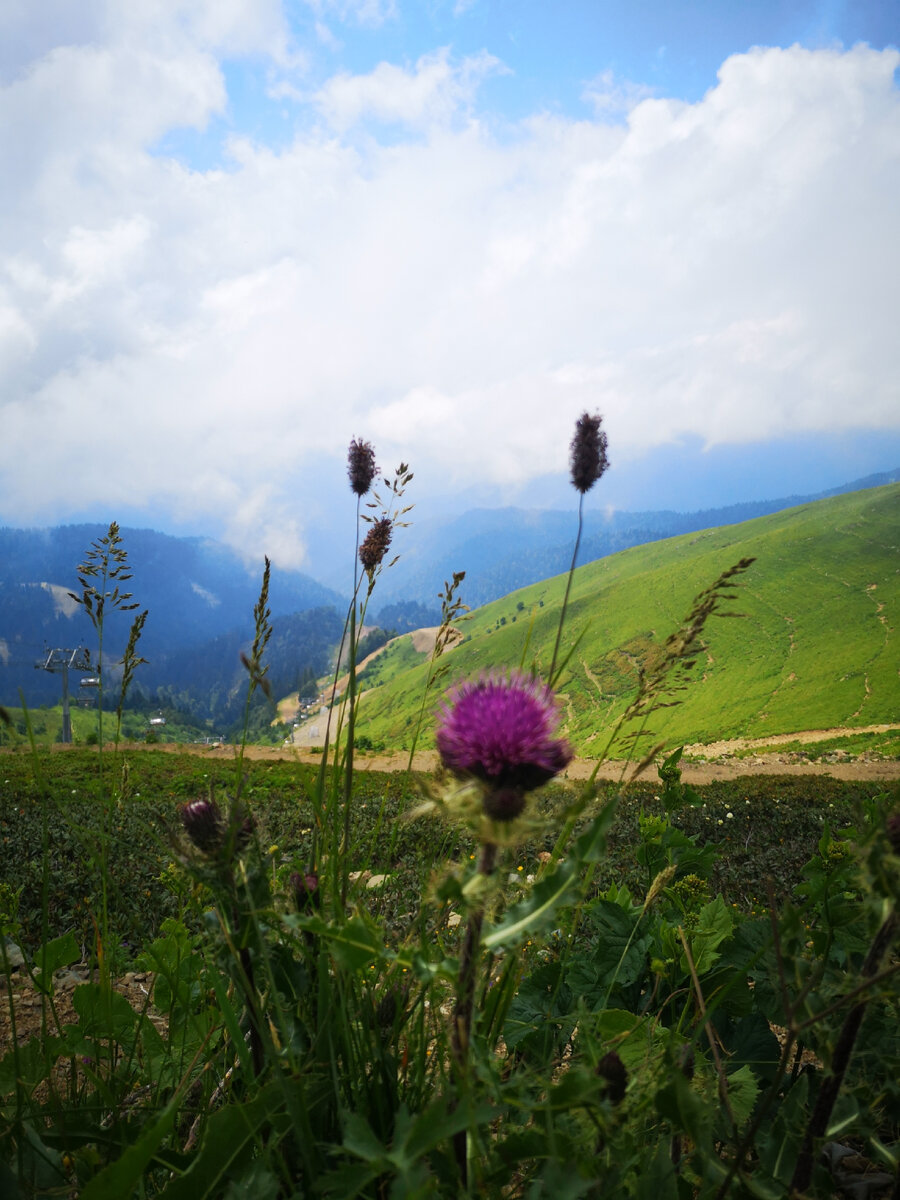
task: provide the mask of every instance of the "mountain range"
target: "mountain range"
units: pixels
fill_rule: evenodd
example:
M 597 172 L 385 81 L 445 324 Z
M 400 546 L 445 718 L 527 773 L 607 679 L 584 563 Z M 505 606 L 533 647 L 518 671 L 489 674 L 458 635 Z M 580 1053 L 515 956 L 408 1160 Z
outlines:
M 253 634 L 253 607 L 259 592 L 262 562 L 254 571 L 226 545 L 202 538 L 178 538 L 145 529 L 120 530 L 132 577 L 127 584 L 140 608 L 150 610 L 138 652 L 149 661 L 138 672 L 139 696 L 187 706 L 198 715 L 216 716 L 233 706 L 244 677 L 239 658 Z M 438 591 L 455 570 L 467 572 L 460 596 L 473 609 L 567 570 L 574 547 L 576 514 L 553 510 L 477 509 L 447 521 L 433 520 L 398 532 L 399 563 L 381 576 L 366 622 L 400 632 L 439 622 Z M 107 530 L 100 525 L 71 525 L 45 529 L 0 529 L 0 704 L 16 705 L 21 687 L 30 706 L 59 702 L 60 680 L 35 668 L 51 648 L 89 647 L 96 658 L 97 637 L 89 619 L 70 593 L 80 594 L 76 568 Z M 333 575 L 325 584 L 307 574 L 273 568 L 268 599 L 275 631 L 269 649 L 273 681 L 282 692 L 295 688 L 300 675 L 327 671 L 339 639 L 349 593 Z M 586 513 L 579 562 L 586 563 L 629 548 L 709 528 L 727 526 L 830 496 L 863 490 L 900 480 L 899 470 L 861 479 L 817 496 L 786 498 L 699 512 Z M 122 654 L 133 614 L 110 611 L 105 634 L 109 663 Z

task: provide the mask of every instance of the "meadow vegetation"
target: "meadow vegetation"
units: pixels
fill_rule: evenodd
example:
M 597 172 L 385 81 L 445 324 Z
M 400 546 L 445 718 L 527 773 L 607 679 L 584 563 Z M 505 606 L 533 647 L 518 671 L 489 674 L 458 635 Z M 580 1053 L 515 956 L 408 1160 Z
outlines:
M 0 753 L 0 915 L 9 1043 L 0 1059 L 0 1193 L 13 1199 L 69 1195 L 83 1200 L 344 1197 L 632 1197 L 643 1200 L 810 1197 L 900 1192 L 900 1108 L 897 939 L 900 880 L 900 804 L 876 785 L 766 777 L 692 788 L 682 781 L 679 749 L 659 743 L 660 730 L 689 730 L 692 743 L 738 726 L 736 688 L 777 712 L 788 677 L 758 664 L 764 638 L 794 640 L 791 664 L 811 673 L 822 624 L 799 598 L 816 545 L 802 511 L 791 517 L 798 539 L 767 565 L 765 530 L 751 548 L 735 530 L 700 535 L 698 558 L 658 547 L 536 586 L 463 621 L 462 575 L 444 583 L 442 625 L 429 663 L 389 679 L 390 650 L 365 697 L 355 664 L 367 606 L 407 512 L 408 466 L 377 480 L 372 446 L 354 440 L 347 465 L 360 528 L 342 653 L 348 684 L 332 710 L 320 763 L 250 762 L 239 745 L 232 761 L 125 747 L 123 694 L 94 747 L 49 755 L 25 725 L 31 749 Z M 849 596 L 880 638 L 831 655 L 850 680 L 866 679 L 866 723 L 885 702 L 880 682 L 895 585 L 873 547 L 886 532 L 877 497 L 832 521 L 871 552 L 848 558 L 836 583 L 823 565 L 820 608 Z M 355 745 L 371 728 L 410 750 L 429 741 L 434 710 L 443 768 L 431 777 L 356 771 Z M 603 741 L 649 755 L 639 779 L 574 785 L 560 780 L 573 748 Z M 82 572 L 83 602 L 96 616 L 126 600 L 127 559 L 113 528 Z M 270 621 L 266 564 L 246 666 L 245 732 L 268 684 Z M 606 466 L 600 418 L 584 414 L 572 443 L 572 477 L 581 503 Z M 148 979 L 146 1000 L 134 1007 L 116 990 L 117 976 L 130 965 Z M 134 622 L 123 674 L 123 692 L 140 666 L 141 615 Z M 66 969 L 83 962 L 82 979 L 63 1005 Z M 373 697 L 397 711 L 365 722 Z M 800 703 L 799 729 L 820 709 L 814 698 Z M 583 690 L 592 707 L 555 704 Z M 748 619 L 710 623 L 729 610 L 752 613 Z M 738 660 L 726 687 L 719 661 Z
M 684 693 L 680 705 L 657 715 L 653 730 L 670 744 L 896 722 L 899 702 L 897 630 L 900 619 L 900 575 L 899 571 L 900 484 L 821 501 L 736 525 L 626 550 L 575 571 L 562 648 L 573 651 L 559 685 L 567 700 L 566 734 L 580 755 L 597 756 L 604 750 L 604 736 L 631 702 L 640 666 L 685 614 L 694 594 L 741 557 L 756 559 L 740 593 L 741 621 L 720 621 L 695 670 L 703 682 Z M 478 610 L 461 628 L 464 642 L 453 651 L 452 676 L 464 678 L 484 669 L 549 660 L 567 577 L 562 576 L 532 585 Z M 357 728 L 375 741 L 401 747 L 411 739 L 427 654 L 416 655 L 407 637 L 362 672 L 359 686 L 365 691 Z

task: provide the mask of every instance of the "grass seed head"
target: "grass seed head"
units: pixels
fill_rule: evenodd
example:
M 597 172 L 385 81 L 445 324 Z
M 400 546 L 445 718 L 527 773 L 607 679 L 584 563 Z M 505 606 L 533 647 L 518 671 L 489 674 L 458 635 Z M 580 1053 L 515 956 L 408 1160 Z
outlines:
M 592 415 L 586 412 L 576 421 L 576 430 L 570 446 L 570 467 L 573 486 L 583 495 L 590 490 L 608 468 L 607 446 L 608 442 L 606 433 L 601 429 L 602 417 L 598 414 Z
M 348 451 L 348 475 L 352 491 L 360 497 L 368 492 L 376 474 L 377 469 L 375 459 L 375 453 L 372 444 L 361 439 L 352 439 Z
M 370 574 L 378 567 L 383 560 L 391 543 L 392 531 L 392 524 L 389 518 L 383 518 L 373 522 L 359 550 L 359 558 L 364 570 Z

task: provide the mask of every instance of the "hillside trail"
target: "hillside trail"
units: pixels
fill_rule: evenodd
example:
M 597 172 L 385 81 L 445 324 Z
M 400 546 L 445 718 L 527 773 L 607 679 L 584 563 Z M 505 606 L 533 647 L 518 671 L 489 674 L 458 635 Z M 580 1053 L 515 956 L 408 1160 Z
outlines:
M 681 763 L 683 781 L 700 784 L 752 775 L 826 775 L 845 780 L 900 781 L 900 758 L 881 758 L 864 754 L 853 758 L 840 750 L 818 761 L 809 761 L 796 751 L 784 752 L 778 749 L 788 744 L 810 745 L 829 739 L 857 734 L 900 732 L 900 724 L 883 724 L 863 727 L 841 727 L 774 735 L 764 738 L 722 740 L 705 745 L 686 745 Z M 245 748 L 244 757 L 249 760 L 290 761 L 312 764 L 321 762 L 321 754 L 296 746 L 267 747 L 250 745 Z M 380 772 L 397 772 L 407 769 L 408 753 L 378 753 L 357 751 L 353 759 L 356 769 Z M 161 744 L 152 748 L 164 752 L 186 752 L 216 758 L 233 758 L 237 748 L 223 744 L 211 745 Z M 597 777 L 609 780 L 633 778 L 634 764 L 618 760 L 610 760 L 601 764 Z M 595 767 L 595 760 L 576 758 L 569 764 L 564 777 L 575 780 L 587 779 Z M 418 772 L 433 772 L 438 766 L 437 751 L 420 751 L 414 756 L 413 769 Z M 652 779 L 652 766 L 644 775 Z

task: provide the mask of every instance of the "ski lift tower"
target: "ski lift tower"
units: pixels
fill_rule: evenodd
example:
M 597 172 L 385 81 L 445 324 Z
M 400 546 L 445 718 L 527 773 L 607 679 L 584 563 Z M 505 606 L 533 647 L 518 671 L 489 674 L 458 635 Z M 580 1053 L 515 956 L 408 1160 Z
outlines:
M 46 659 L 35 663 L 35 669 L 43 669 L 53 673 L 61 672 L 62 676 L 62 728 L 61 741 L 65 744 L 71 744 L 72 740 L 71 720 L 69 707 L 68 674 L 69 670 L 82 671 L 89 671 L 93 669 L 90 660 L 90 651 L 79 646 L 74 650 L 59 648 L 49 650 Z

